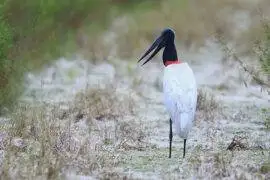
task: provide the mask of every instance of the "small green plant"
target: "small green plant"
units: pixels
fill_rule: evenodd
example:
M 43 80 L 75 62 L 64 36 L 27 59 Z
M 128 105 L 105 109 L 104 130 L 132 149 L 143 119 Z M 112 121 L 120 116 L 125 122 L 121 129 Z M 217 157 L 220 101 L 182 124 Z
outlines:
M 259 48 L 259 59 L 261 66 L 261 68 L 262 72 L 269 76 L 270 76 L 270 22 L 267 22 L 263 24 L 264 34 L 263 39 Z
M 264 108 L 261 110 L 262 114 L 262 119 L 264 120 L 264 124 L 267 130 L 270 130 L 270 108 Z
M 261 166 L 260 171 L 261 173 L 266 174 L 270 172 L 270 162 L 264 162 Z
M 63 1 L 51 0 L 46 1 L 40 0 L 27 0 L 23 1 L 11 0 L 2 0 L 0 4 L 0 112 L 5 107 L 9 108 L 15 104 L 16 100 L 24 91 L 23 80 L 25 72 L 40 70 L 45 65 L 50 63 L 60 57 L 74 52 L 81 48 L 76 40 L 82 34 L 82 30 L 91 38 L 88 44 L 95 48 L 86 47 L 88 54 L 92 60 L 96 56 L 100 59 L 106 59 L 105 49 L 99 41 L 98 36 L 108 29 L 106 28 L 111 22 L 112 18 L 126 11 L 127 9 L 132 10 L 140 3 L 133 1 L 122 1 L 90 0 L 80 0 L 76 1 L 70 0 Z

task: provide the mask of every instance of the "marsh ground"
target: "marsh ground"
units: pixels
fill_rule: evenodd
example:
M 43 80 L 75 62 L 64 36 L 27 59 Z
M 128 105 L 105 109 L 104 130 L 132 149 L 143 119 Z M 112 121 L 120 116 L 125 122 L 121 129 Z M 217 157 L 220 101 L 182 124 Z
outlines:
M 168 143 L 169 125 L 168 116 L 163 105 L 162 96 L 162 62 L 157 58 L 150 63 L 142 67 L 138 65 L 135 57 L 127 61 L 125 53 L 119 55 L 119 49 L 123 48 L 123 32 L 128 22 L 136 23 L 139 18 L 132 21 L 127 17 L 121 17 L 114 22 L 109 30 L 102 37 L 105 43 L 96 45 L 100 48 L 96 51 L 95 58 L 100 58 L 105 55 L 101 53 L 104 44 L 108 45 L 106 52 L 108 58 L 102 62 L 96 61 L 89 61 L 85 52 L 90 47 L 82 48 L 78 55 L 68 58 L 60 58 L 37 73 L 27 73 L 25 78 L 26 90 L 14 112 L 7 113 L 7 117 L 2 117 L 0 141 L 2 179 L 9 179 L 266 179 L 270 178 L 270 139 L 269 130 L 265 124 L 266 114 L 261 110 L 269 108 L 269 92 L 251 80 L 248 74 L 243 71 L 237 62 L 227 60 L 226 52 L 222 51 L 219 43 L 211 38 L 207 39 L 202 47 L 196 47 L 185 45 L 178 40 L 178 51 L 180 59 L 189 63 L 194 71 L 199 88 L 199 99 L 195 122 L 187 143 L 187 157 L 182 159 L 183 140 L 174 136 L 172 159 L 168 159 Z M 230 30 L 238 32 L 225 37 L 232 37 L 245 32 L 247 27 L 246 23 L 250 17 L 246 14 L 241 12 L 238 17 L 242 17 Z M 199 39 L 209 34 L 188 31 L 194 33 L 184 41 L 187 45 L 195 36 Z M 133 32 L 134 36 L 124 35 L 126 39 L 131 40 L 138 36 Z M 145 27 L 145 37 L 151 29 L 150 25 Z M 245 57 L 247 62 L 252 62 L 253 56 Z M 118 48 L 110 45 L 120 41 Z M 130 47 L 126 46 L 126 52 L 135 45 L 130 43 Z M 133 55 L 139 57 L 137 48 Z M 169 13 L 164 4 L 163 11 Z M 147 47 L 147 42 L 143 41 L 143 47 Z M 149 18 L 153 16 L 153 12 L 149 12 Z M 180 31 L 180 38 L 185 32 Z M 229 38 L 228 41 L 237 44 Z

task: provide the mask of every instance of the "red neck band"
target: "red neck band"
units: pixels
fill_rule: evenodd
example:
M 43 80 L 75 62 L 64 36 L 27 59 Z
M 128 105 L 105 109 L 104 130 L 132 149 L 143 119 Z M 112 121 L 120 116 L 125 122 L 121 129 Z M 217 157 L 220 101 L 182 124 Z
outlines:
M 182 63 L 178 60 L 170 60 L 172 61 L 168 60 L 166 61 L 165 62 L 165 66 L 167 66 L 173 64 L 179 64 Z

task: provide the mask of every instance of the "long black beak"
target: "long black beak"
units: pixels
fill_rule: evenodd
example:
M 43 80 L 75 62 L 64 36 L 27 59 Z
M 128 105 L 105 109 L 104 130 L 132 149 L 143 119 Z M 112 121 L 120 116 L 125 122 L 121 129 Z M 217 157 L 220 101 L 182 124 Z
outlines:
M 155 50 L 151 55 L 142 65 L 142 66 L 152 59 L 160 50 L 161 49 L 164 47 L 164 38 L 161 34 L 160 38 L 159 36 L 150 47 L 142 56 L 139 60 L 138 62 L 139 62 L 148 55 L 151 51 L 155 49 Z

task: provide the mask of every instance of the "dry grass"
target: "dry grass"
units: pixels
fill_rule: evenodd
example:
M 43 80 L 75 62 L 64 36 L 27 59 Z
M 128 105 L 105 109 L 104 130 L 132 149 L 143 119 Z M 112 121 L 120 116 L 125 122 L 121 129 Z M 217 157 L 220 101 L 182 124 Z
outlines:
M 104 168 L 112 168 L 121 162 L 120 151 L 125 150 L 136 149 L 143 150 L 146 146 L 143 141 L 145 136 L 142 125 L 130 116 L 133 107 L 131 99 L 110 89 L 94 89 L 78 95 L 73 104 L 67 108 L 63 108 L 63 105 L 36 104 L 34 106 L 23 104 L 18 106 L 16 111 L 10 117 L 10 123 L 1 128 L 1 149 L 4 153 L 4 157 L 1 165 L 1 178 L 6 179 L 62 179 L 66 171 L 75 171 L 76 174 L 83 174 L 88 175 L 97 170 L 98 171 Z
M 109 87 L 105 89 L 93 89 L 86 91 L 87 92 L 77 94 L 76 98 L 75 99 L 75 103 L 74 110 L 81 113 L 86 114 L 91 118 L 95 118 L 99 120 L 106 118 L 113 118 L 121 116 L 126 115 L 127 112 L 130 113 L 134 112 L 133 105 L 134 107 L 134 103 L 131 98 L 131 97 L 117 93 L 115 88 L 113 87 Z
M 194 163 L 196 163 L 195 167 L 195 171 L 197 175 L 196 177 L 199 179 L 236 179 L 240 180 L 249 179 L 267 179 L 267 172 L 269 172 L 267 163 L 262 163 L 264 164 L 258 166 L 253 164 L 250 164 L 250 166 L 240 165 L 241 164 L 235 165 L 238 163 L 235 161 L 239 161 L 241 160 L 236 158 L 241 153 L 233 155 L 231 152 L 225 151 L 222 151 L 218 152 L 214 152 L 210 153 L 206 156 L 203 157 L 198 155 L 197 157 L 192 157 L 189 161 L 189 162 Z
M 200 89 L 198 90 L 197 105 L 197 110 L 202 111 L 200 110 L 207 111 L 212 111 L 216 110 L 219 106 L 219 105 L 213 94 L 204 89 Z
M 139 180 L 139 178 L 134 178 L 132 174 L 127 175 L 124 173 L 119 172 L 116 170 L 108 169 L 104 169 L 106 170 L 101 171 L 98 176 L 98 179 L 103 180 L 121 180 L 119 179 L 124 180 Z
M 197 103 L 197 118 L 195 119 L 203 119 L 207 121 L 211 121 L 217 118 L 217 113 L 221 112 L 221 107 L 216 99 L 213 94 L 205 89 L 200 89 L 198 90 Z
M 50 179 L 59 177 L 59 172 L 61 166 L 67 158 L 63 158 L 66 154 L 60 152 L 57 148 L 59 140 L 62 139 L 66 143 L 70 143 L 70 141 L 62 138 L 67 133 L 67 124 L 60 125 L 60 123 L 55 124 L 55 119 L 49 115 L 46 114 L 46 107 L 31 107 L 28 105 L 18 105 L 16 113 L 12 114 L 10 124 L 5 127 L 1 130 L 7 133 L 4 140 L 5 144 L 4 151 L 4 160 L 3 160 L 1 176 L 9 179 L 13 179 L 17 178 L 21 179 L 28 178 L 41 177 Z

